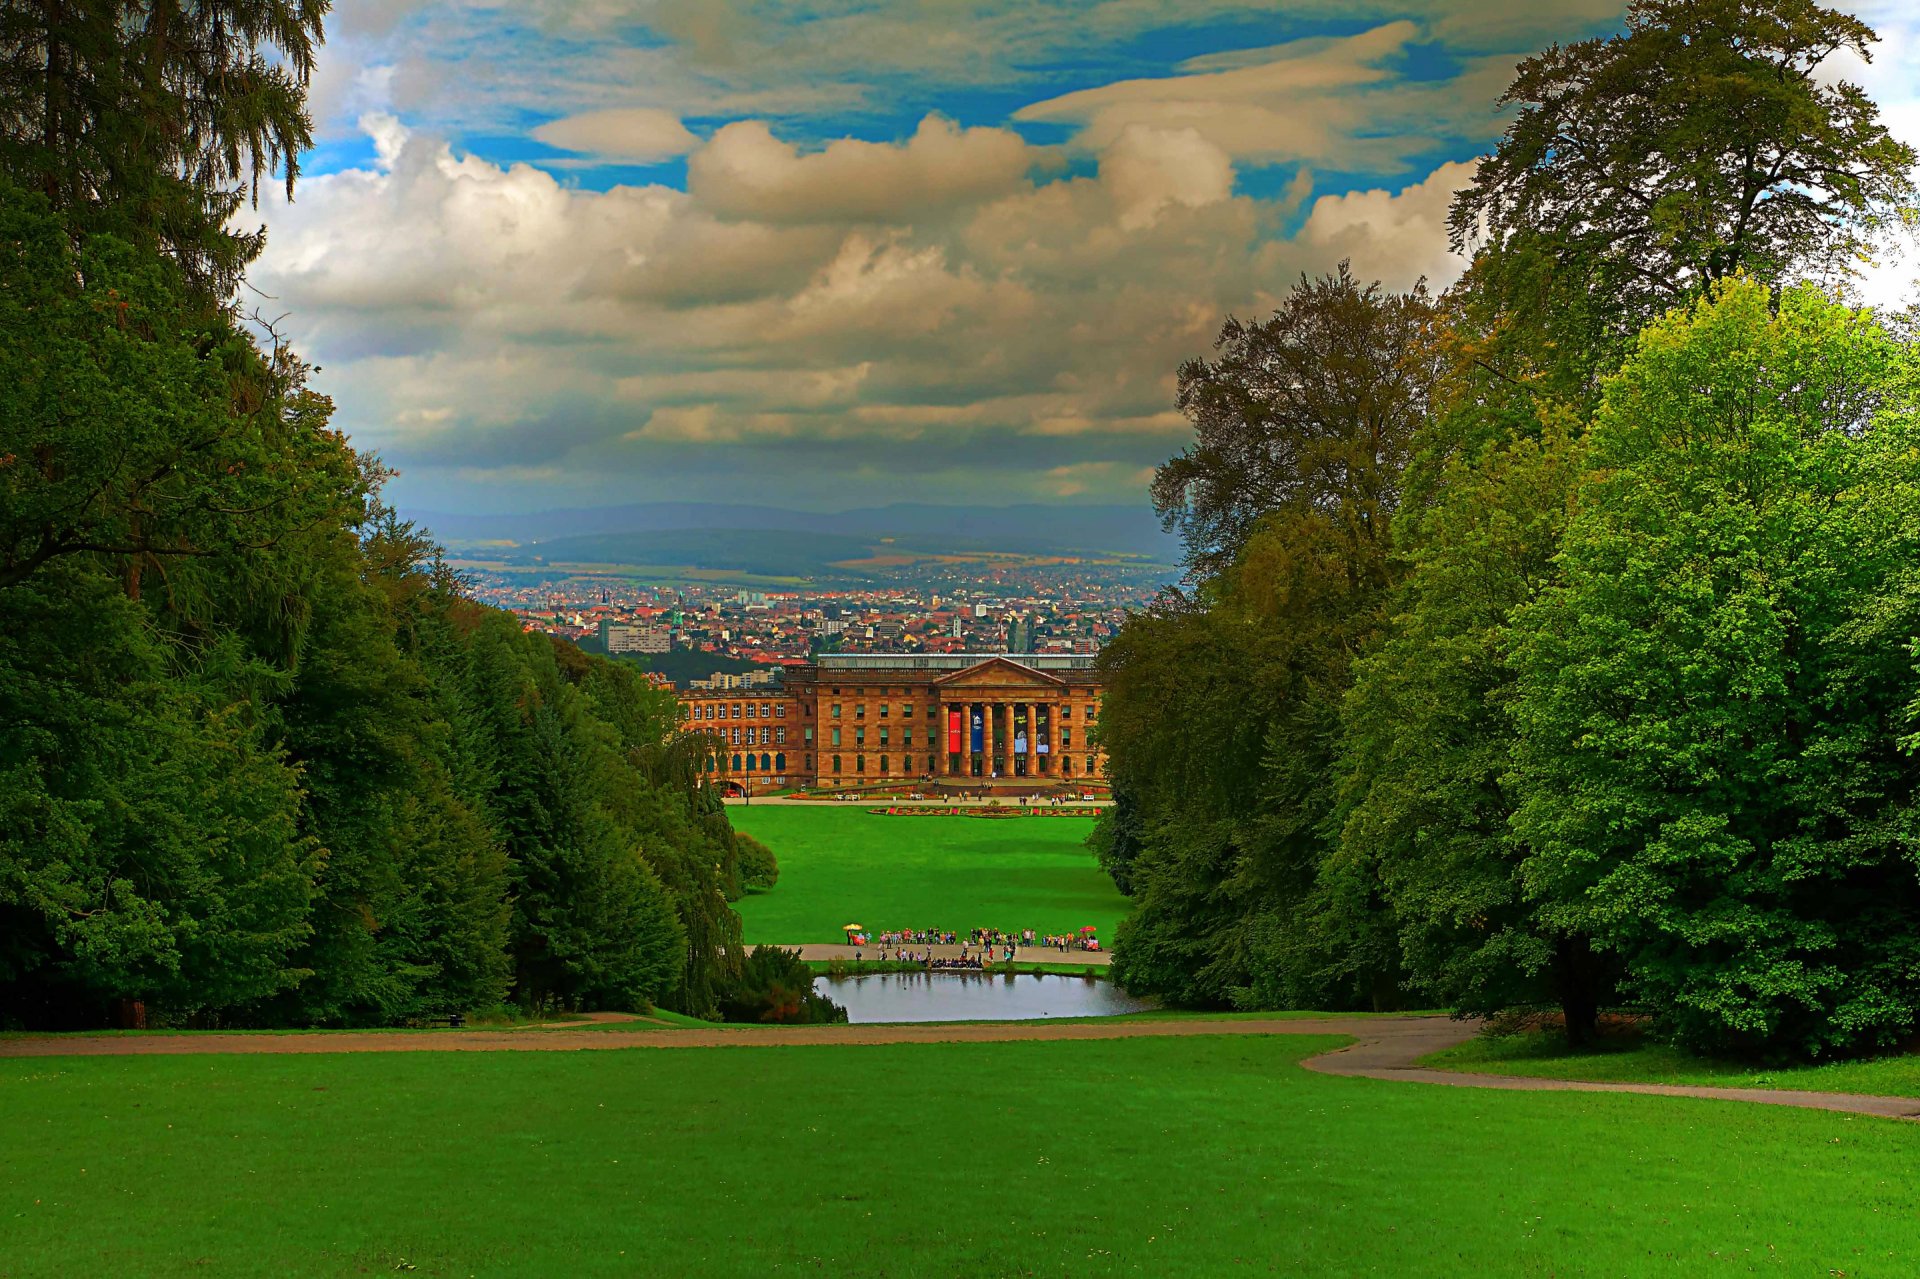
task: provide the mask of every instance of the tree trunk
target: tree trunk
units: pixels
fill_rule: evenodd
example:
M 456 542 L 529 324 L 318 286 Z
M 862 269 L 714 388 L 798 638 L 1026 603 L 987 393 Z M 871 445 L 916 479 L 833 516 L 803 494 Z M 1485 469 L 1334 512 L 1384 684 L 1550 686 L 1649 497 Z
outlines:
M 1581 1048 L 1591 1043 L 1596 1033 L 1600 994 L 1600 965 L 1585 937 L 1562 937 L 1556 941 L 1556 984 L 1562 1009 L 1566 1036 L 1570 1047 Z

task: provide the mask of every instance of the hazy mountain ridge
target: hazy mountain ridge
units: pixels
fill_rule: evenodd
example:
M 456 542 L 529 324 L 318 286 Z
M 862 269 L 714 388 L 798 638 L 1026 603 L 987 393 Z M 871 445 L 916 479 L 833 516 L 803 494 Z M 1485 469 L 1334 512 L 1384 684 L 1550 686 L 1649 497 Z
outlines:
M 1162 531 L 1155 513 L 1145 505 L 1056 506 L 1029 504 L 989 507 L 899 503 L 834 513 L 808 512 L 757 505 L 660 502 L 598 508 L 565 509 L 514 515 L 490 515 L 412 510 L 402 512 L 451 545 L 510 541 L 521 551 L 547 559 L 608 558 L 581 554 L 593 546 L 584 540 L 615 535 L 636 537 L 626 550 L 696 544 L 698 539 L 649 538 L 638 535 L 753 534 L 808 534 L 824 539 L 845 539 L 836 546 L 825 540 L 813 544 L 816 549 L 854 552 L 889 539 L 918 551 L 994 550 L 1025 554 L 1079 551 L 1139 555 L 1167 565 L 1178 561 L 1178 540 Z M 744 567 L 732 562 L 707 567 Z M 597 550 L 615 549 L 602 541 Z

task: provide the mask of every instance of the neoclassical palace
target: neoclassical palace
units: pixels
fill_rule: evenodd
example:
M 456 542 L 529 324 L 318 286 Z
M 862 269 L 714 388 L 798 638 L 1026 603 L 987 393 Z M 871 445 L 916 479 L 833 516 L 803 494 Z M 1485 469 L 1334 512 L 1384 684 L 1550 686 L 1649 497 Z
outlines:
M 679 693 L 685 727 L 715 738 L 715 767 L 733 782 L 761 785 L 851 787 L 901 781 L 978 788 L 1049 785 L 1102 778 L 1105 757 L 1090 743 L 1101 696 L 1090 655 L 963 655 L 826 654 L 809 665 L 790 668 L 780 691 L 720 690 Z

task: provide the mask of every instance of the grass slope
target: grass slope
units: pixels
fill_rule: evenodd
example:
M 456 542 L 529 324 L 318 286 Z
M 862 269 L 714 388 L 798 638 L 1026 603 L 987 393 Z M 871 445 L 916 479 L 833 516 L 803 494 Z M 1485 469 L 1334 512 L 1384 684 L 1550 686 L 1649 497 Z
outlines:
M 765 842 L 775 853 L 781 870 L 776 888 L 736 902 L 749 943 L 839 942 L 843 924 L 856 921 L 870 928 L 1034 928 L 1041 932 L 1067 932 L 1093 924 L 1107 943 L 1128 905 L 1083 845 L 1093 819 L 1053 818 L 878 817 L 858 807 L 736 806 L 727 811 L 735 827 Z
M 1920 1054 L 1792 1067 L 1763 1067 L 1750 1063 L 1701 1058 L 1670 1047 L 1631 1037 L 1603 1041 L 1595 1047 L 1576 1052 L 1569 1049 L 1560 1033 L 1531 1032 L 1524 1034 L 1476 1039 L 1422 1059 L 1423 1066 L 1469 1072 L 1480 1071 L 1573 1080 L 1635 1082 L 1797 1090 L 1920 1097 Z
M 865 1276 L 1192 1274 L 1607 1276 L 1776 1273 L 1906 1276 L 1920 1271 L 1919 1127 L 1812 1112 L 1650 1097 L 1494 1093 L 1314 1076 L 1294 1063 L 1335 1039 L 1241 1039 L 608 1052 L 57 1059 L 0 1062 L 0 1274 L 128 1274 L 766 1274 L 798 1269 Z

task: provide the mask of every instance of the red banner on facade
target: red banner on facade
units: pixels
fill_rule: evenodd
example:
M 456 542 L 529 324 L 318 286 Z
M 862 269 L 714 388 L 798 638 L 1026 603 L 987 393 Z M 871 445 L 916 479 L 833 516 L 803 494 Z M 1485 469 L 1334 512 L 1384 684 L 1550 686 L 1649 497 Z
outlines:
M 963 712 L 957 709 L 949 709 L 947 713 L 948 718 L 947 729 L 947 749 L 950 754 L 963 754 L 963 745 L 964 725 Z

